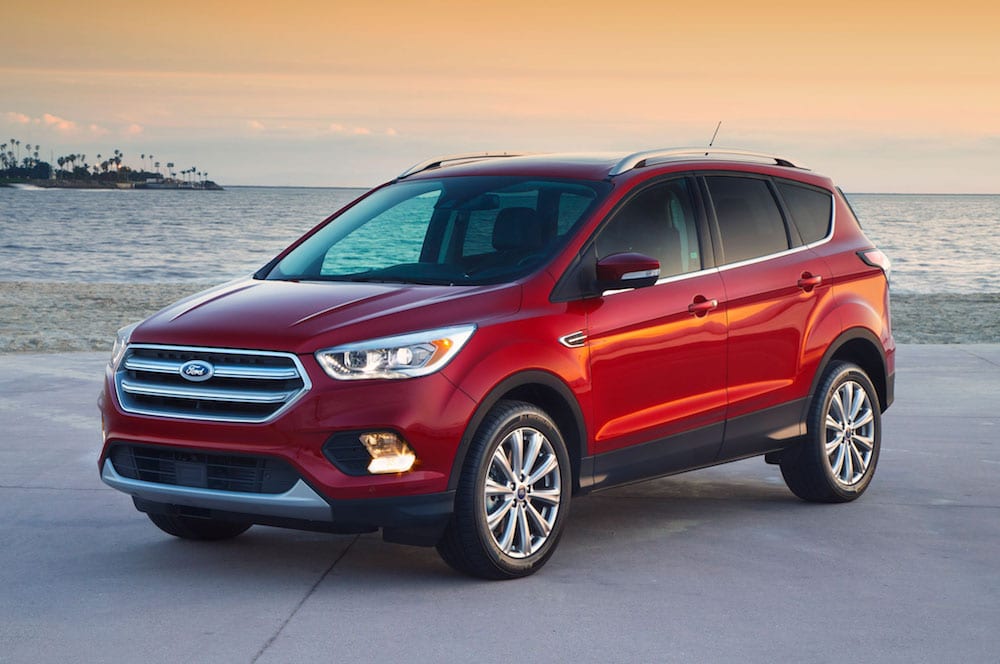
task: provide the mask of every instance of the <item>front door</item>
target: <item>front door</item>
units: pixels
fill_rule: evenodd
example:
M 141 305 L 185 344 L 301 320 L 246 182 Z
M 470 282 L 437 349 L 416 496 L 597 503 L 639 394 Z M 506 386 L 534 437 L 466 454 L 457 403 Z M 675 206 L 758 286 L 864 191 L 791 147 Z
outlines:
M 716 269 L 703 269 L 698 217 L 691 193 L 692 183 L 689 179 L 679 178 L 651 185 L 629 200 L 595 239 L 596 259 L 623 252 L 639 252 L 660 260 L 661 278 L 655 286 L 604 294 L 588 315 L 588 336 L 591 359 L 596 485 L 615 483 L 710 463 L 721 445 L 726 406 L 726 315 L 722 280 Z

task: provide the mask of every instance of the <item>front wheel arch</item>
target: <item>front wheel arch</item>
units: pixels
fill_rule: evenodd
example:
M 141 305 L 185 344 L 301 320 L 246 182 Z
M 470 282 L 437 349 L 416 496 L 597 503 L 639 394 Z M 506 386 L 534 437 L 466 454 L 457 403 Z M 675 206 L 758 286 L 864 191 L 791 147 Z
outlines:
M 548 414 L 554 421 L 561 433 L 569 454 L 572 473 L 572 484 L 574 492 L 579 488 L 581 459 L 587 454 L 587 431 L 582 409 L 570 387 L 554 374 L 540 370 L 531 370 L 517 373 L 504 379 L 489 391 L 477 406 L 463 434 L 454 458 L 448 485 L 449 491 L 457 488 L 471 443 L 484 421 L 496 404 L 503 400 L 514 400 L 529 403 Z

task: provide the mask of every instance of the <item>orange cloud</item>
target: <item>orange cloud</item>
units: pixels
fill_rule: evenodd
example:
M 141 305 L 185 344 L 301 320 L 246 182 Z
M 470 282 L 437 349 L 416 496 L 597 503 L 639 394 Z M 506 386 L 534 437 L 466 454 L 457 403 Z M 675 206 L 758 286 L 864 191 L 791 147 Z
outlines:
M 11 112 L 7 112 L 4 117 L 9 123 L 16 124 L 31 124 L 31 118 L 23 113 Z
M 41 121 L 45 124 L 61 132 L 74 132 L 77 128 L 76 123 L 72 121 L 47 113 L 42 115 Z

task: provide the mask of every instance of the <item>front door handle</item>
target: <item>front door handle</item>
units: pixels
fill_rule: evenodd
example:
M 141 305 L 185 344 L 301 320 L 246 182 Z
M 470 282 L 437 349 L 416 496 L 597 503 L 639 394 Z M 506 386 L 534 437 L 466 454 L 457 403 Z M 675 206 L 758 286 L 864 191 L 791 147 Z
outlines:
M 814 275 L 807 271 L 802 273 L 801 277 L 797 280 L 797 286 L 805 292 L 809 292 L 822 282 L 822 275 Z
M 701 295 L 697 295 L 688 307 L 689 312 L 699 317 L 704 317 L 708 312 L 717 308 L 718 306 L 718 299 L 708 299 Z

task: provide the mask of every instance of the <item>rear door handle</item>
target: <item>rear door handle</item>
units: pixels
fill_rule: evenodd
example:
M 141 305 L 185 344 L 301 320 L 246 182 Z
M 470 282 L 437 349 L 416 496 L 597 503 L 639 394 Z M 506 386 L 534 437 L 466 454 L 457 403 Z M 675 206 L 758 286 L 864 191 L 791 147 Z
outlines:
M 822 275 L 814 275 L 807 271 L 801 274 L 801 276 L 797 282 L 797 286 L 806 292 L 810 292 L 814 288 L 822 282 Z
M 703 296 L 698 295 L 688 307 L 688 311 L 696 316 L 703 317 L 710 311 L 716 309 L 718 306 L 718 299 L 708 299 Z

